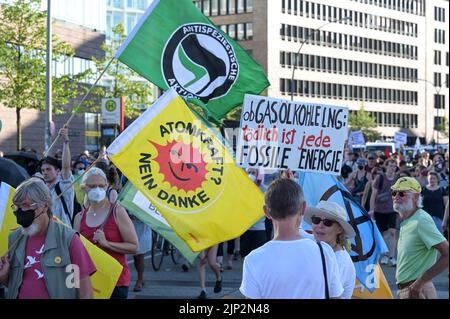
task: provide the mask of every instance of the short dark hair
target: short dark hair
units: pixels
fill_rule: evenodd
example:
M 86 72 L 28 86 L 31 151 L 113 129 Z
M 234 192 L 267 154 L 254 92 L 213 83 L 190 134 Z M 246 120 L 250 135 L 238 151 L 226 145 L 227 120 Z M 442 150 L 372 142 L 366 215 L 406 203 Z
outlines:
M 290 179 L 283 179 L 285 178 L 276 180 L 270 184 L 266 192 L 265 199 L 265 203 L 269 211 L 270 216 L 276 220 L 280 220 L 297 214 L 301 208 L 304 202 L 303 188 L 294 181 Z
M 55 169 L 57 169 L 61 170 L 61 162 L 57 159 L 53 157 L 49 156 L 47 156 L 40 161 L 40 165 L 38 166 L 42 167 L 43 164 L 46 164 L 51 165 L 55 167 Z

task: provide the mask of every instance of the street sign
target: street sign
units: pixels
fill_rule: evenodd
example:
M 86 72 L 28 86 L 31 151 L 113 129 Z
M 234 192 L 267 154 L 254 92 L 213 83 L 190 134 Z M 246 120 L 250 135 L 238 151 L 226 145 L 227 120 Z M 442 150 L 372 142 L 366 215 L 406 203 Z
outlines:
M 120 98 L 105 98 L 103 99 L 102 100 L 102 109 L 101 113 L 102 117 L 102 123 L 105 124 L 113 124 L 120 125 L 121 123 L 121 115 L 120 102 Z

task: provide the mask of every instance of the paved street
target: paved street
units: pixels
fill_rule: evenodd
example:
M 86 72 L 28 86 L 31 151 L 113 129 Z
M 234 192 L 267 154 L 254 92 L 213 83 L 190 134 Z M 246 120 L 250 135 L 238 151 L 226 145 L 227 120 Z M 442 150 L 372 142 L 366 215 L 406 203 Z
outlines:
M 132 272 L 132 282 L 130 286 L 130 290 L 129 299 L 195 299 L 200 292 L 197 267 L 193 266 L 187 273 L 182 270 L 180 265 L 174 265 L 170 256 L 166 256 L 160 271 L 156 272 L 152 269 L 150 257 L 148 255 L 146 260 L 145 281 L 145 285 L 142 291 L 137 293 L 132 291 L 136 277 L 136 273 L 133 262 L 129 265 Z M 242 260 L 237 261 L 233 261 L 234 265 L 233 270 L 224 270 L 223 275 L 223 291 L 217 294 L 213 293 L 213 288 L 215 281 L 215 277 L 210 269 L 207 267 L 207 295 L 209 299 L 217 299 L 242 297 L 238 289 L 240 285 L 242 272 Z M 448 271 L 439 275 L 434 281 L 434 283 L 440 299 L 449 299 L 449 280 Z M 395 267 L 383 266 L 383 271 L 389 283 L 394 296 L 396 295 L 395 276 Z

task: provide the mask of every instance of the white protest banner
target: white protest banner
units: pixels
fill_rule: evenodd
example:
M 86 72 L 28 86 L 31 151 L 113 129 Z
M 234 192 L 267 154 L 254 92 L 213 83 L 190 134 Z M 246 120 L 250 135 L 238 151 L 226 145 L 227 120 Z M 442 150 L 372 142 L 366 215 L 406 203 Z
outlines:
M 121 117 L 120 108 L 120 98 L 106 98 L 102 99 L 102 107 L 101 111 L 102 121 L 103 124 L 115 124 L 120 125 L 120 115 Z
M 343 159 L 344 145 L 348 135 L 348 108 L 340 106 L 310 103 L 299 101 L 292 101 L 253 95 L 245 95 L 241 119 L 239 137 L 236 154 L 236 165 L 245 168 L 289 169 L 297 171 L 308 171 L 339 175 Z
M 401 145 L 407 144 L 407 134 L 402 132 L 396 132 L 394 138 L 395 143 Z
M 365 141 L 364 136 L 361 130 L 353 132 L 352 132 L 349 137 L 349 141 L 348 144 L 352 146 L 359 145 L 365 145 Z

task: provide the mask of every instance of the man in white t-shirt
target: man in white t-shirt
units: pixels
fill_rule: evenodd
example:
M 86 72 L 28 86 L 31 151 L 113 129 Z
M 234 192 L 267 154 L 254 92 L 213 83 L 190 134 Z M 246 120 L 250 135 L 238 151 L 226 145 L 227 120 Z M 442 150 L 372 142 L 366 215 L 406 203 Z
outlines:
M 264 211 L 267 217 L 273 220 L 274 228 L 274 238 L 263 246 L 253 251 L 245 258 L 243 268 L 243 277 L 240 289 L 241 293 L 248 298 L 257 299 L 322 299 L 326 298 L 325 287 L 325 280 L 321 252 L 317 243 L 313 240 L 301 237 L 298 230 L 306 207 L 302 189 L 296 182 L 289 179 L 280 179 L 273 182 L 266 191 Z M 325 243 L 321 243 L 325 262 L 329 296 L 333 298 L 339 298 L 343 292 L 343 288 L 339 278 L 339 271 L 335 255 L 330 246 Z

